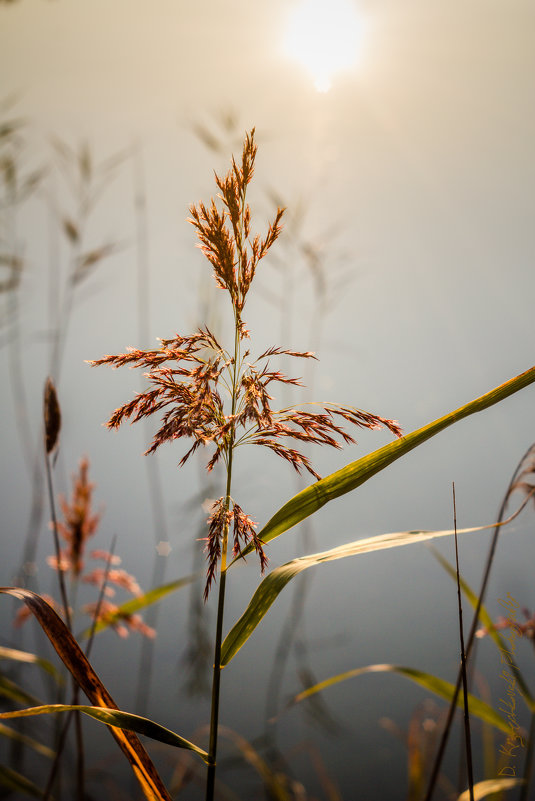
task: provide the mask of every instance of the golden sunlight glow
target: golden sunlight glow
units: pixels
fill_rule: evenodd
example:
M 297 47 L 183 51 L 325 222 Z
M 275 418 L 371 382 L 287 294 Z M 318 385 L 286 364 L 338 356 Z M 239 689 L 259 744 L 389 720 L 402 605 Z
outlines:
M 359 55 L 362 35 L 362 23 L 359 19 L 354 4 L 351 0 L 300 0 L 290 17 L 285 42 L 285 52 L 306 68 L 313 78 L 316 89 L 320 92 L 327 92 L 331 87 L 333 74 L 350 67 L 355 63 Z

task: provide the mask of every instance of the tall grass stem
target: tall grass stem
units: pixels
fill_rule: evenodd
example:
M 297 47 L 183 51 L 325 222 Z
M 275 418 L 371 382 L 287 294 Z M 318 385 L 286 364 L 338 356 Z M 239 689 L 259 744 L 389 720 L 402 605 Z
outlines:
M 466 762 L 467 766 L 470 801 L 474 801 L 473 775 L 472 754 L 469 710 L 468 703 L 468 686 L 466 666 L 466 658 L 464 642 L 462 607 L 459 566 L 456 507 L 455 488 L 454 482 L 452 486 L 453 502 L 454 526 L 454 533 L 456 564 L 457 588 L 459 623 L 460 649 L 461 651 L 461 666 L 463 689 L 464 723 L 466 754 Z

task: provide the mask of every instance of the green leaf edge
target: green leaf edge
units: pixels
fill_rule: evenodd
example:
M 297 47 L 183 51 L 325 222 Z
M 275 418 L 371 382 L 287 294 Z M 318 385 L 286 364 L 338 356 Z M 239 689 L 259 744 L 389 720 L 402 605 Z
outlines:
M 55 757 L 56 752 L 51 748 L 29 736 L 22 734 L 16 730 L 9 727 L 4 724 L 0 723 L 0 735 L 26 746 L 40 754 L 51 759 Z
M 97 623 L 94 628 L 94 633 L 96 634 L 112 625 L 128 615 L 131 615 L 157 602 L 167 595 L 191 583 L 197 579 L 199 575 L 196 574 L 181 578 L 152 589 L 142 595 L 129 600 L 120 605 L 116 611 Z M 92 627 L 89 627 L 79 635 L 77 639 L 86 639 L 91 635 Z
M 276 568 L 267 575 L 257 588 L 243 614 L 228 633 L 222 645 L 221 658 L 221 667 L 225 667 L 245 643 L 263 618 L 280 593 L 292 578 L 304 570 L 322 563 L 370 552 L 422 542 L 439 537 L 454 535 L 454 529 L 437 531 L 408 531 L 379 535 L 354 541 L 327 551 L 297 558 Z M 457 534 L 481 531 L 492 526 L 480 526 L 457 530 Z
M 26 691 L 6 676 L 0 673 L 0 695 L 18 703 L 38 705 L 42 703 L 40 700 Z
M 208 764 L 209 757 L 207 752 L 174 732 L 147 718 L 119 710 L 103 707 L 80 705 L 53 704 L 1 713 L 0 718 L 17 718 L 45 714 L 52 714 L 71 711 L 79 711 L 110 727 L 123 729 L 135 732 L 172 746 L 193 751 L 197 754 Z
M 298 694 L 289 705 L 292 706 L 319 692 L 333 685 L 366 673 L 393 672 L 403 676 L 448 701 L 452 699 L 455 688 L 453 684 L 434 675 L 412 668 L 389 664 L 376 664 L 350 670 L 324 680 Z M 505 733 L 510 733 L 510 725 L 503 717 L 484 701 L 469 693 L 468 700 L 470 714 L 475 716 Z M 457 703 L 458 708 L 463 708 L 463 700 L 460 696 Z
M 328 502 L 353 490 L 398 459 L 451 425 L 469 416 L 492 406 L 533 383 L 535 379 L 535 366 L 446 415 L 394 441 L 329 475 L 301 491 L 284 504 L 258 533 L 258 537 L 266 544 L 317 511 Z M 253 551 L 254 547 L 251 543 L 233 560 L 232 564 Z
M 10 660 L 30 664 L 34 664 L 53 677 L 58 684 L 64 684 L 63 678 L 58 670 L 51 662 L 32 653 L 2 646 L 0 646 L 0 660 Z
M 497 778 L 489 780 L 484 780 L 473 785 L 474 795 L 474 801 L 480 801 L 489 795 L 493 795 L 497 793 L 512 789 L 525 783 L 525 779 L 513 778 Z M 470 790 L 468 789 L 458 797 L 457 801 L 470 801 Z
M 494 624 L 491 617 L 482 603 L 478 617 L 481 622 L 488 630 L 489 635 L 500 651 L 506 651 L 509 655 L 508 662 L 515 672 L 520 691 L 525 700 L 528 707 L 532 713 L 535 712 L 535 701 L 515 661 L 511 655 L 498 631 L 494 628 Z M 455 582 L 457 581 L 457 575 L 455 570 L 451 564 L 435 549 L 431 545 L 430 549 L 432 554 Z M 460 575 L 460 584 L 463 591 L 473 608 L 477 609 L 478 598 L 464 578 Z

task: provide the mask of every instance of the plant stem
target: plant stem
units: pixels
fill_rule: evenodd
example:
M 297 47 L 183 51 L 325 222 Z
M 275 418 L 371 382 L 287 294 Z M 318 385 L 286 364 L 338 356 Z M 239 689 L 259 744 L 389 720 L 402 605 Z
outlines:
M 214 801 L 215 783 L 220 691 L 221 671 L 221 654 L 224 608 L 226 580 L 229 524 L 228 513 L 223 532 L 220 577 L 213 672 L 210 727 L 209 748 L 208 752 L 210 759 L 207 772 L 206 801 Z M 240 335 L 238 314 L 235 310 L 235 332 L 232 386 L 231 415 L 235 415 L 237 402 L 239 370 L 238 366 L 240 346 Z M 229 438 L 227 464 L 227 476 L 224 507 L 227 514 L 230 510 L 231 496 L 232 471 L 235 436 L 235 429 L 233 424 Z
M 222 568 L 221 572 L 218 603 L 218 607 L 213 674 L 210 730 L 209 751 L 210 761 L 207 772 L 206 797 L 206 801 L 213 801 L 214 796 L 216 765 L 217 743 L 219 707 L 221 668 L 220 666 L 224 604 L 226 577 L 226 572 Z
M 466 655 L 464 643 L 461 590 L 460 581 L 456 510 L 455 487 L 453 482 L 453 502 L 454 522 L 455 544 L 457 587 L 460 641 L 461 659 L 461 665 L 463 692 L 464 720 L 464 724 L 466 755 L 470 801 L 474 801 L 473 776 L 471 737 L 468 698 L 468 684 L 466 666 Z
M 532 444 L 522 457 L 515 469 L 499 510 L 497 520 L 487 558 L 477 604 L 474 614 L 465 653 L 467 659 L 470 657 L 479 621 L 479 615 L 484 599 L 497 546 L 500 529 L 500 524 L 503 520 L 510 495 L 523 463 L 534 446 Z M 431 801 L 438 778 L 450 732 L 462 681 L 462 671 L 459 667 L 454 693 L 451 699 L 447 717 L 441 737 L 440 743 L 434 761 L 424 801 Z

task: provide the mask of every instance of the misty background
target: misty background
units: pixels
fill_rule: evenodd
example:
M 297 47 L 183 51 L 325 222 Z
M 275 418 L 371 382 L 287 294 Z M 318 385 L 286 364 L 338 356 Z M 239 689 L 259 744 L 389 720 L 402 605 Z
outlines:
M 318 94 L 306 72 L 283 52 L 282 39 L 292 2 L 179 2 L 24 0 L 0 7 L 0 70 L 6 118 L 24 118 L 21 170 L 47 169 L 35 193 L 17 209 L 14 240 L 25 265 L 19 290 L 19 363 L 30 425 L 16 426 L 20 398 L 13 386 L 13 327 L 5 295 L 0 356 L 2 376 L 1 582 L 10 585 L 20 563 L 30 514 L 32 482 L 21 440 L 23 430 L 37 447 L 44 381 L 48 375 L 55 313 L 65 290 L 71 248 L 61 225 L 75 214 L 76 198 L 59 166 L 54 137 L 77 151 L 86 142 L 96 163 L 122 155 L 83 230 L 86 250 L 113 242 L 113 251 L 76 287 L 58 383 L 63 422 L 55 486 L 67 495 L 81 456 L 88 455 L 96 508 L 104 512 L 92 547 L 108 548 L 114 534 L 123 565 L 149 590 L 157 541 L 143 454 L 157 423 L 109 432 L 102 426 L 113 410 L 141 390 L 139 371 L 92 369 L 84 361 L 135 347 L 158 347 L 157 339 L 190 332 L 205 322 L 228 334 L 228 311 L 187 221 L 188 205 L 216 194 L 212 171 L 225 172 L 246 131 L 255 125 L 259 149 L 251 194 L 255 229 L 263 233 L 277 202 L 287 205 L 286 228 L 258 275 L 245 315 L 257 354 L 272 345 L 317 352 L 319 360 L 305 376 L 312 389 L 291 399 L 331 400 L 395 418 L 408 433 L 533 366 L 535 122 L 535 6 L 529 1 L 354 2 L 367 25 L 357 65 L 334 78 L 330 92 Z M 446 529 L 453 523 L 451 484 L 455 482 L 459 528 L 493 522 L 515 466 L 534 440 L 533 387 L 451 428 L 315 516 L 307 539 L 295 528 L 269 546 L 270 566 L 362 537 L 409 529 Z M 354 667 L 390 662 L 426 670 L 454 682 L 459 658 L 455 586 L 424 545 L 420 545 L 341 561 L 310 572 L 299 637 L 306 643 L 308 665 L 317 680 Z M 387 716 L 403 729 L 426 694 L 398 676 L 367 675 L 337 686 L 322 696 L 341 731 L 335 737 L 296 708 L 279 721 L 278 736 L 296 776 L 318 794 L 318 779 L 303 744 L 313 743 L 346 800 L 359 783 L 376 797 L 399 798 L 407 780 L 405 747 L 378 722 Z M 188 738 L 209 719 L 209 698 L 188 695 L 184 687 L 192 590 L 187 586 L 161 603 L 147 716 Z M 221 723 L 252 740 L 264 731 L 267 687 L 275 650 L 292 604 L 291 584 L 223 675 Z M 165 559 L 165 581 L 191 574 L 204 514 L 200 502 L 222 493 L 219 473 L 206 485 L 201 460 L 176 469 L 188 445 L 180 442 L 157 455 L 162 484 L 162 515 L 172 551 Z M 235 498 L 260 525 L 303 485 L 275 457 L 243 448 L 237 466 Z M 486 604 L 492 616 L 502 612 L 497 599 L 509 592 L 533 613 L 533 519 L 528 511 L 501 536 Z M 92 662 L 121 708 L 135 712 L 140 636 L 121 641 L 109 630 L 97 640 Z M 323 476 L 390 441 L 386 432 L 362 432 L 345 452 L 311 453 Z M 253 558 L 230 577 L 225 630 L 240 616 L 260 578 Z M 460 538 L 462 573 L 477 590 L 491 533 L 483 532 Z M 35 561 L 39 589 L 57 595 L 55 575 L 45 561 L 53 547 L 45 509 Z M 494 705 L 502 689 L 496 648 L 482 641 L 477 663 L 490 685 Z M 289 657 L 281 693 L 284 700 L 301 690 L 298 658 Z M 2 599 L 2 644 L 13 643 L 12 602 Z M 139 280 L 140 241 L 147 246 L 148 283 Z M 108 754 L 115 746 L 99 729 L 94 753 Z M 455 555 L 449 537 L 436 546 L 451 562 Z M 214 595 L 206 607 L 211 632 L 215 621 Z M 518 658 L 532 673 L 527 646 Z M 280 363 L 293 376 L 296 365 Z

